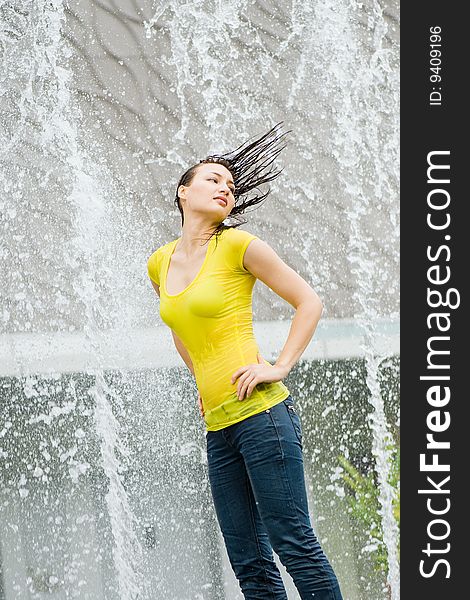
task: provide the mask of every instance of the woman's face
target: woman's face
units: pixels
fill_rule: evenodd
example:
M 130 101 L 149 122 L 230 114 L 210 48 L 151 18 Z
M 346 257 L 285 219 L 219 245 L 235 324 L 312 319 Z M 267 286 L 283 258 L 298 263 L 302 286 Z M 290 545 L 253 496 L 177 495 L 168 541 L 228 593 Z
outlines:
M 181 203 L 184 207 L 185 213 L 189 210 L 199 213 L 210 214 L 213 218 L 219 222 L 223 221 L 230 213 L 233 208 L 235 203 L 234 192 L 235 188 L 232 175 L 228 169 L 222 165 L 215 163 L 205 163 L 198 167 L 191 182 L 188 186 L 180 186 L 178 191 Z

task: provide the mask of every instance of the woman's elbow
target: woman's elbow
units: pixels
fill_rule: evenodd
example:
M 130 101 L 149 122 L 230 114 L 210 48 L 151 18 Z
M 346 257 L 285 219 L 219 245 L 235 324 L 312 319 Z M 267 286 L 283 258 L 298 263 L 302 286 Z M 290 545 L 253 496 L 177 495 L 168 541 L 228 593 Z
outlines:
M 308 299 L 308 303 L 312 306 L 313 310 L 321 317 L 322 314 L 324 309 L 324 305 L 321 299 L 317 293 L 316 294 L 315 290 L 311 289 L 311 292 Z
M 320 298 L 318 296 L 317 299 L 316 304 L 319 315 L 319 317 L 321 317 L 323 313 L 324 309 L 324 305 Z
M 296 308 L 299 308 L 301 306 L 305 306 L 314 312 L 321 315 L 323 311 L 324 307 L 323 303 L 317 293 L 311 288 L 308 293 L 303 296 L 297 304 Z

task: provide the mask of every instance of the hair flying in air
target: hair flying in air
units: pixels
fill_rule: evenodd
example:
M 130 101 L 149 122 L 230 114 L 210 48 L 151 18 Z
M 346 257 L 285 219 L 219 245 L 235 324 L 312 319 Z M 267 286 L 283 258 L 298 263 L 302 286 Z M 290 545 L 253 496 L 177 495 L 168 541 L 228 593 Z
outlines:
M 188 169 L 182 176 L 178 184 L 177 191 L 181 185 L 189 185 L 198 167 L 205 163 L 215 163 L 220 164 L 228 169 L 232 175 L 235 187 L 235 204 L 229 216 L 230 225 L 221 222 L 212 235 L 218 235 L 222 230 L 233 227 L 237 227 L 247 222 L 240 216 L 251 208 L 257 206 L 265 200 L 270 193 L 269 187 L 263 191 L 258 188 L 272 181 L 280 175 L 283 169 L 279 169 L 274 166 L 274 162 L 278 155 L 286 146 L 284 137 L 292 130 L 281 132 L 283 122 L 281 121 L 266 133 L 260 136 L 249 139 L 233 151 L 221 154 L 211 154 Z M 184 215 L 177 192 L 175 202 L 184 223 Z

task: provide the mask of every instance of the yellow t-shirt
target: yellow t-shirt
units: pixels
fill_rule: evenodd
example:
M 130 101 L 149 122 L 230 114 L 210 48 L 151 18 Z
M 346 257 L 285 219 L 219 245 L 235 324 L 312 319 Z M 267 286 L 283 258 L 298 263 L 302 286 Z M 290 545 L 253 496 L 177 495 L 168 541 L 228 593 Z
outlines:
M 209 241 L 204 261 L 194 280 L 180 293 L 172 295 L 167 293 L 165 283 L 171 257 L 179 238 L 160 247 L 148 259 L 148 275 L 160 288 L 160 314 L 162 319 L 180 338 L 188 352 L 193 364 L 197 386 L 202 398 L 207 430 L 214 431 L 224 428 L 271 407 L 285 399 L 289 394 L 289 390 L 281 381 L 272 383 L 259 383 L 253 390 L 250 397 L 240 401 L 236 393 L 238 381 L 231 383 L 231 375 L 242 366 L 257 362 L 258 346 L 254 336 L 252 324 L 252 291 L 256 278 L 243 267 L 243 257 L 248 244 L 258 236 L 236 228 L 230 228 L 222 231 L 216 243 L 214 235 Z

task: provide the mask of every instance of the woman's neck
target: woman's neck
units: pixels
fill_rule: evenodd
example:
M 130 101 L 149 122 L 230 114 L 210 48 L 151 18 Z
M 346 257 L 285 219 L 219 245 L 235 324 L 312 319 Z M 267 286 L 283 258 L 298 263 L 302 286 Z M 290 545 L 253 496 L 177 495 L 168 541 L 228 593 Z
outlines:
M 186 221 L 186 218 L 182 229 L 181 238 L 178 245 L 180 250 L 189 256 L 191 256 L 199 252 L 202 248 L 206 249 L 208 240 L 217 227 L 219 225 L 212 223 L 208 224 L 208 222 Z

